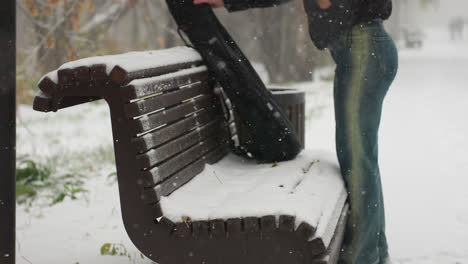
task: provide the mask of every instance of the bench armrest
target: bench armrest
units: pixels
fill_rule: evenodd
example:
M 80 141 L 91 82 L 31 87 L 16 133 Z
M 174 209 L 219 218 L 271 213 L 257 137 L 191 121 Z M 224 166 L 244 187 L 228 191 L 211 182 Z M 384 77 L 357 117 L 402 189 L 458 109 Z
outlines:
M 47 95 L 41 91 L 34 97 L 33 108 L 35 111 L 46 112 L 57 111 L 57 110 L 89 102 L 101 99 L 101 97 L 83 96 L 76 96 L 74 97 L 70 96 L 64 97 L 59 100 L 55 97 Z
M 39 92 L 34 100 L 34 109 L 42 112 L 56 111 L 59 109 L 92 101 L 105 97 L 105 92 L 119 92 L 112 90 L 108 90 L 109 87 L 123 87 L 127 84 L 136 79 L 152 77 L 170 73 L 182 69 L 186 69 L 197 66 L 202 65 L 202 60 L 199 54 L 193 49 L 184 47 L 178 47 L 170 49 L 157 51 L 131 52 L 122 54 L 86 58 L 66 63 L 61 66 L 56 70 L 45 75 L 38 83 Z

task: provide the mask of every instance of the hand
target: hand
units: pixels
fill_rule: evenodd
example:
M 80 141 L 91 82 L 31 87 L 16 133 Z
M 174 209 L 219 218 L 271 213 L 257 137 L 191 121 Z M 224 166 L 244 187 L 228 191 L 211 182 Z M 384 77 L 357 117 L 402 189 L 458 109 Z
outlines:
M 328 9 L 331 5 L 331 4 L 330 0 L 315 0 L 320 8 L 323 9 Z
M 213 8 L 219 8 L 224 6 L 224 0 L 194 0 L 194 4 L 201 4 L 205 3 L 210 5 Z

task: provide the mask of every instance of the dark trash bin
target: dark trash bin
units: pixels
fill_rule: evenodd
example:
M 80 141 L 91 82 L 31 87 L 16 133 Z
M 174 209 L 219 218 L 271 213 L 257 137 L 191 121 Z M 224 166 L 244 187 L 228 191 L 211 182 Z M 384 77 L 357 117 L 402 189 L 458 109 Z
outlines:
M 298 136 L 303 149 L 305 146 L 305 92 L 297 89 L 287 88 L 268 88 L 272 93 L 274 99 L 278 104 L 285 112 L 289 120 L 292 124 L 295 132 Z M 240 146 L 244 145 L 251 140 L 246 127 L 242 123 L 238 121 L 237 116 L 235 114 L 238 135 Z

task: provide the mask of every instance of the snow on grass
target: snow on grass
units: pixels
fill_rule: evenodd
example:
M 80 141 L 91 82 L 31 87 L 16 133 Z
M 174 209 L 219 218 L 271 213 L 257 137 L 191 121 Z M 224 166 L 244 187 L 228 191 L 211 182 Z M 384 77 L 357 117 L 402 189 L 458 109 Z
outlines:
M 17 263 L 152 263 L 147 259 L 143 258 L 140 253 L 133 245 L 125 233 L 121 217 L 112 145 L 112 137 L 108 107 L 104 102 L 87 104 L 61 110 L 56 113 L 42 113 L 33 111 L 30 106 L 21 105 L 18 110 L 17 157 L 25 156 L 39 163 L 49 164 L 51 160 L 58 171 L 51 175 L 52 180 L 62 173 L 69 173 L 74 176 L 71 180 L 81 180 L 85 182 L 83 188 L 88 191 L 75 200 L 65 197 L 64 201 L 51 206 L 47 191 L 41 191 L 31 204 L 19 204 L 17 208 Z M 117 256 L 101 255 L 101 248 L 108 243 L 121 248 Z

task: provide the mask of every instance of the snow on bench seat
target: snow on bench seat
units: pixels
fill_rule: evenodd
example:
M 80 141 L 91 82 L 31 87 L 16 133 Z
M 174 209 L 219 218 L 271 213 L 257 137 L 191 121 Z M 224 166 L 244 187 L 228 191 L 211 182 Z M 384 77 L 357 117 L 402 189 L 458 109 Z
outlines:
M 160 50 L 142 51 L 137 51 L 114 55 L 98 56 L 80 59 L 63 64 L 58 69 L 48 73 L 39 82 L 46 78 L 57 84 L 58 82 L 58 71 L 65 69 L 72 69 L 80 67 L 90 67 L 94 65 L 106 65 L 106 74 L 111 75 L 112 71 L 119 68 L 128 72 L 136 72 L 147 71 L 150 69 L 156 69 L 171 65 L 187 64 L 186 63 L 201 61 L 202 59 L 198 52 L 191 48 L 183 46 Z
M 164 216 L 174 222 L 181 222 L 188 217 L 193 221 L 250 217 L 260 217 L 268 215 L 290 215 L 296 217 L 296 229 L 301 222 L 305 222 L 316 228 L 316 236 L 323 238 L 325 245 L 330 242 L 347 196 L 345 187 L 336 160 L 332 154 L 308 150 L 304 150 L 296 159 L 275 164 L 257 164 L 252 161 L 247 161 L 233 154 L 228 155 L 216 164 L 206 166 L 203 172 L 188 183 L 160 201 Z

